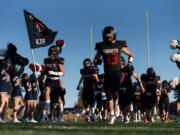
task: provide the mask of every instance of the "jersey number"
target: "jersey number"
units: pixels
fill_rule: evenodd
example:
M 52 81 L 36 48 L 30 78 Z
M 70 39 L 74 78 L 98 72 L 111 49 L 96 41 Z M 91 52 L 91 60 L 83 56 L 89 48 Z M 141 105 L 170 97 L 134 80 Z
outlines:
M 114 65 L 118 64 L 118 53 L 108 53 L 106 54 L 105 55 L 104 60 L 106 65 Z

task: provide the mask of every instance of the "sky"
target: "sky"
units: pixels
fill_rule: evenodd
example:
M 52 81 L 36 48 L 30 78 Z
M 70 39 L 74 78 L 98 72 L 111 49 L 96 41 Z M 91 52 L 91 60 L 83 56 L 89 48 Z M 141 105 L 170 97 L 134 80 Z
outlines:
M 102 31 L 105 26 L 114 26 L 117 32 L 117 40 L 127 40 L 128 49 L 135 55 L 133 64 L 136 72 L 139 76 L 143 73 L 145 73 L 147 68 L 147 49 L 146 26 L 146 11 L 148 11 L 149 44 L 150 60 L 150 66 L 154 68 L 157 74 L 161 76 L 161 81 L 166 80 L 170 81 L 174 77 L 179 76 L 180 72 L 175 63 L 170 62 L 170 56 L 177 51 L 170 49 L 169 44 L 172 39 L 180 39 L 180 19 L 179 15 L 180 11 L 180 1 L 178 0 L 106 0 L 31 0 L 0 0 L 0 48 L 6 48 L 8 42 L 14 43 L 17 47 L 19 52 L 22 56 L 27 57 L 32 64 L 32 58 L 26 26 L 24 18 L 23 9 L 25 9 L 36 16 L 48 27 L 54 31 L 58 31 L 58 33 L 55 40 L 62 39 L 67 43 L 65 47 L 60 55 L 65 58 L 65 62 L 64 66 L 66 75 L 61 78 L 64 83 L 67 93 L 65 97 L 66 101 L 66 107 L 73 107 L 77 99 L 78 92 L 76 88 L 80 78 L 80 70 L 83 66 L 82 63 L 84 59 L 91 56 L 91 36 L 90 29 L 92 26 L 93 55 L 94 57 L 96 52 L 94 48 L 96 43 L 102 41 Z M 48 47 L 34 49 L 35 61 L 40 64 L 43 64 L 44 58 L 47 58 L 49 45 Z M 100 73 L 103 73 L 103 65 L 99 67 L 100 69 Z M 32 72 L 26 67 L 25 72 L 30 73 Z M 172 92 L 170 100 L 173 101 L 173 94 Z

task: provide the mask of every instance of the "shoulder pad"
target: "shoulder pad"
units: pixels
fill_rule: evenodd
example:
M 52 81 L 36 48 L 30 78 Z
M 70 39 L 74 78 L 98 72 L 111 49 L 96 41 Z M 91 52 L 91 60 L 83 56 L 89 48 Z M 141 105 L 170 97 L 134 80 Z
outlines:
M 123 47 L 127 47 L 127 44 L 125 40 L 116 40 L 116 43 L 122 45 Z
M 50 58 L 45 58 L 44 60 L 44 64 L 49 64 L 50 62 Z
M 95 50 L 100 50 L 100 49 L 103 44 L 103 42 L 98 42 L 100 43 L 96 43 Z
M 64 58 L 62 57 L 58 57 L 56 60 L 57 64 L 64 64 Z
M 84 75 L 82 74 L 84 74 L 84 69 L 80 69 L 80 74 Z

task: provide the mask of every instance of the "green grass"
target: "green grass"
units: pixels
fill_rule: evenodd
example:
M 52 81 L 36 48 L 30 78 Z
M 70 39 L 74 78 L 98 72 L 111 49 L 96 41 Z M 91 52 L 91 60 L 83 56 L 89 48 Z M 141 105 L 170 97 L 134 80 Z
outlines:
M 171 121 L 172 122 L 170 122 L 166 124 L 160 122 L 156 122 L 152 124 L 138 123 L 132 123 L 126 124 L 119 122 L 113 125 L 110 125 L 103 123 L 98 122 L 93 124 L 90 124 L 83 122 L 76 123 L 72 122 L 65 122 L 62 124 L 51 123 L 39 124 L 41 123 L 35 124 L 26 123 L 16 124 L 11 123 L 7 124 L 0 124 L 0 134 L 7 135 L 25 135 L 23 134 L 30 135 L 62 135 L 60 134 L 69 135 L 120 135 L 144 135 L 142 134 L 151 135 L 156 135 L 154 134 L 161 135 L 179 135 L 180 133 L 180 123 L 176 123 Z

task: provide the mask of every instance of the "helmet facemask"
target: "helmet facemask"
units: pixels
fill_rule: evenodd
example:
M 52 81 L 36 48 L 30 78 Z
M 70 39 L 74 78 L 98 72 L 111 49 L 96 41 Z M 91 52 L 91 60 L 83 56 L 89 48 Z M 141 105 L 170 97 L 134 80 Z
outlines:
M 83 63 L 84 68 L 90 68 L 92 64 L 90 59 L 85 59 Z

